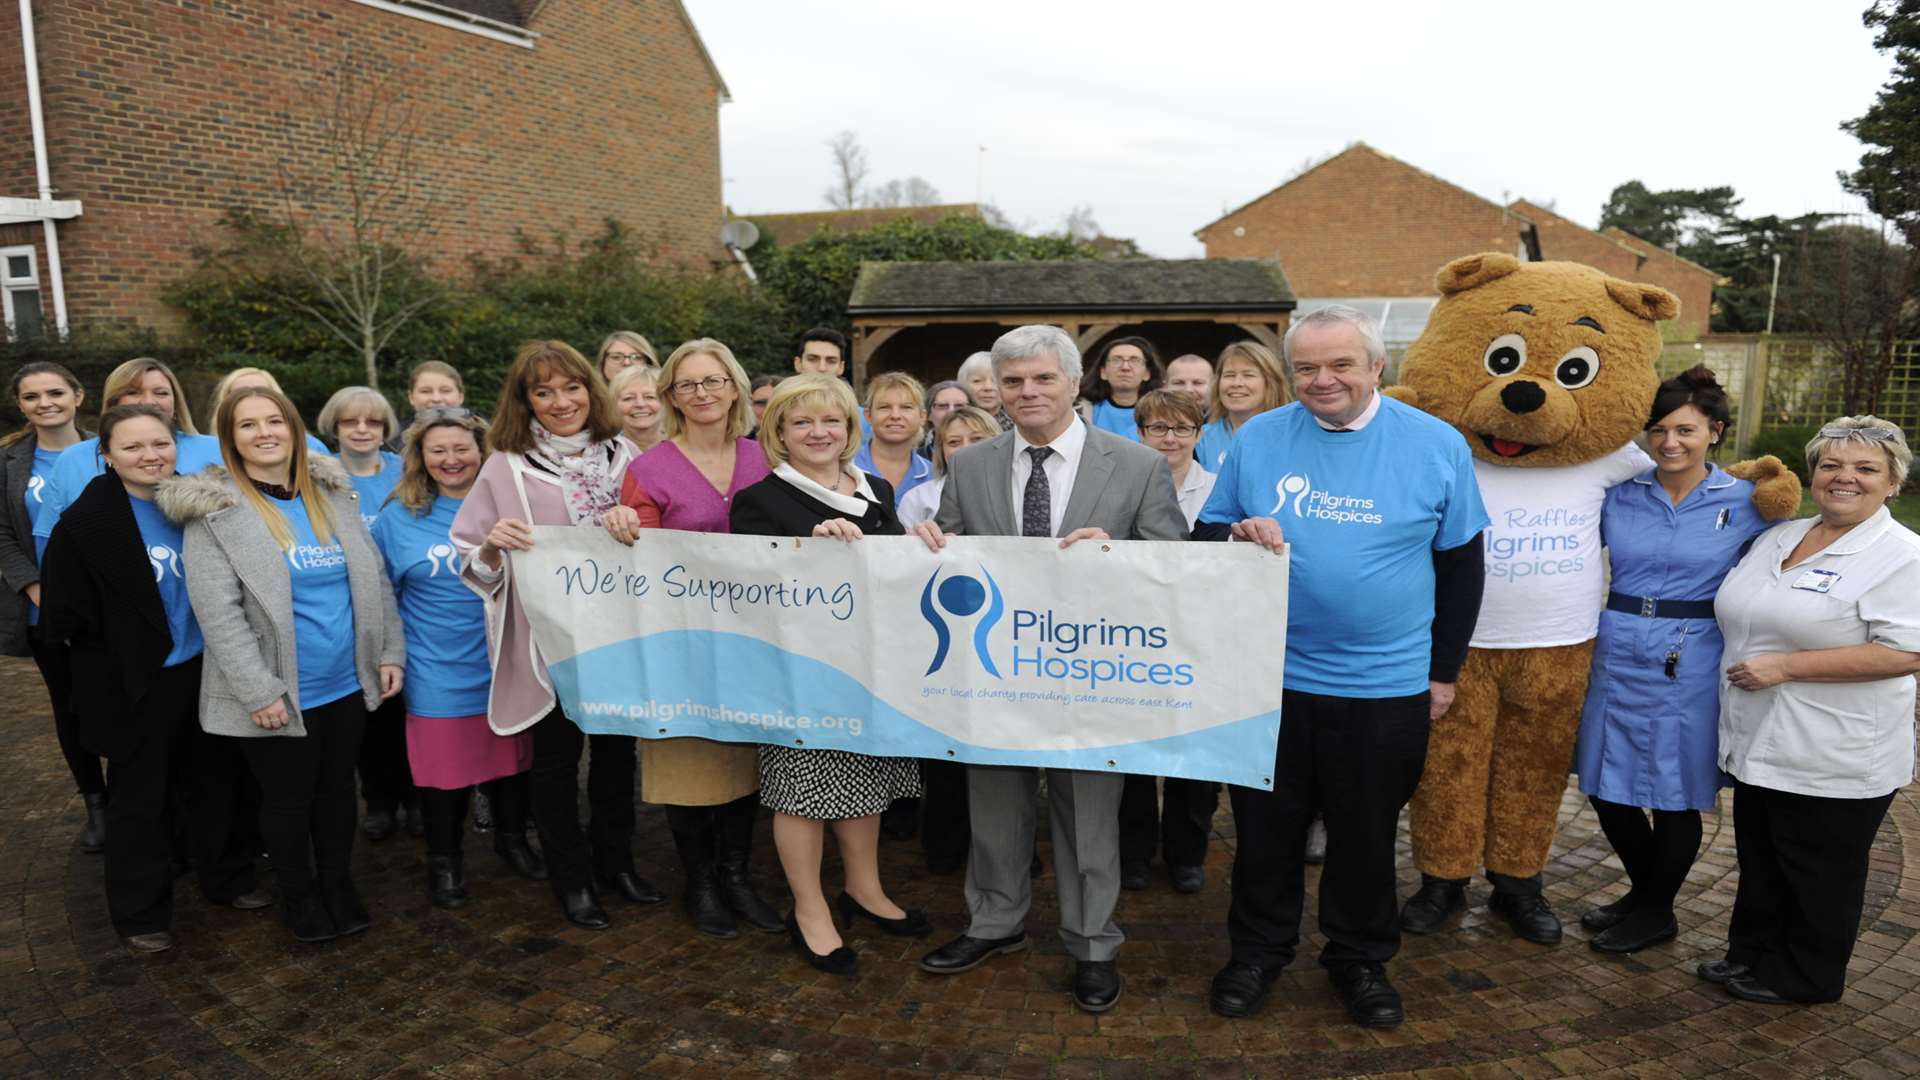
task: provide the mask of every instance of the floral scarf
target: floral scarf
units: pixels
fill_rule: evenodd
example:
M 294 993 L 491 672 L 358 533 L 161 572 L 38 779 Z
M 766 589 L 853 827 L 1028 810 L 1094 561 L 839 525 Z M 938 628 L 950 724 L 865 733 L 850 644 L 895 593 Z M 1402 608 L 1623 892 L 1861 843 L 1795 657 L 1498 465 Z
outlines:
M 559 478 L 571 523 L 577 525 L 598 525 L 602 515 L 617 505 L 622 477 L 613 466 L 620 456 L 611 442 L 593 443 L 586 428 L 572 436 L 555 436 L 535 420 L 531 424 L 536 446 L 526 455 Z

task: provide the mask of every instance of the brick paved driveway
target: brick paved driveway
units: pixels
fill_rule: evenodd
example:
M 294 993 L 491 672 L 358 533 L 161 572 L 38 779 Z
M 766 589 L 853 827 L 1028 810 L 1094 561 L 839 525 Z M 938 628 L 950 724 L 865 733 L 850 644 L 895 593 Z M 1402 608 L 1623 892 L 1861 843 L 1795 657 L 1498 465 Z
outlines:
M 1453 932 L 1409 940 L 1392 972 L 1406 997 L 1408 1023 L 1394 1032 L 1372 1032 L 1348 1025 L 1315 965 L 1300 962 L 1283 977 L 1264 1015 L 1230 1022 L 1207 1012 L 1204 984 L 1227 955 L 1223 928 L 1232 821 L 1223 808 L 1203 894 L 1172 894 L 1157 863 L 1153 890 L 1122 895 L 1124 1001 L 1099 1019 L 1073 1011 L 1066 994 L 1067 959 L 1049 930 L 1054 914 L 1043 882 L 1033 921 L 1039 948 L 954 978 L 927 977 L 913 964 L 923 946 L 855 930 L 862 972 L 850 982 L 812 972 L 777 937 L 749 933 L 726 943 L 697 937 L 673 904 L 643 910 L 612 900 L 613 929 L 596 933 L 564 925 L 544 887 L 509 877 L 482 837 L 469 836 L 471 904 L 456 913 L 433 910 L 423 898 L 423 850 L 407 836 L 356 848 L 357 870 L 376 920 L 369 934 L 322 946 L 297 946 L 267 914 L 209 908 L 183 878 L 174 951 L 137 959 L 120 946 L 105 916 L 100 860 L 72 846 L 82 815 L 51 734 L 37 677 L 27 663 L 0 659 L 0 1076 L 382 1076 L 474 1074 L 695 1077 L 863 1077 L 1700 1076 L 1726 1072 L 1778 1078 L 1920 1075 L 1920 798 L 1912 788 L 1897 797 L 1874 854 L 1864 931 L 1843 1002 L 1799 1010 L 1736 1003 L 1692 976 L 1694 962 L 1721 950 L 1734 885 L 1731 816 L 1709 817 L 1703 854 L 1683 893 L 1681 939 L 1623 960 L 1590 952 L 1576 915 L 1618 894 L 1621 872 L 1578 797 L 1568 793 L 1548 891 L 1570 928 L 1564 945 L 1546 949 L 1517 941 L 1476 906 Z M 942 936 L 965 926 L 958 879 L 929 877 L 910 843 L 882 848 L 897 899 L 930 910 Z M 641 814 L 639 870 L 673 892 L 680 881 L 661 814 Z M 754 869 L 765 894 L 785 896 L 764 826 Z M 1402 895 L 1418 881 L 1403 850 Z

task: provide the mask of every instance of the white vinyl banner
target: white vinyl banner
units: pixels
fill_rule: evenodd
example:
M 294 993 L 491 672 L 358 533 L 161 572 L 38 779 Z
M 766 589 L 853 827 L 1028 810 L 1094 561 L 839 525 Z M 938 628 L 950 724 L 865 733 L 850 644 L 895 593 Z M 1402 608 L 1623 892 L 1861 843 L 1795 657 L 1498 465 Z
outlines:
M 938 555 L 914 537 L 875 537 L 852 542 L 648 530 L 629 548 L 595 528 L 538 527 L 533 550 L 511 555 L 518 593 L 564 709 L 585 731 L 655 738 L 684 737 L 845 750 L 861 754 L 1174 776 L 1269 788 L 1280 714 L 1289 561 L 1251 544 L 1087 541 L 1061 551 L 1053 539 L 957 537 Z

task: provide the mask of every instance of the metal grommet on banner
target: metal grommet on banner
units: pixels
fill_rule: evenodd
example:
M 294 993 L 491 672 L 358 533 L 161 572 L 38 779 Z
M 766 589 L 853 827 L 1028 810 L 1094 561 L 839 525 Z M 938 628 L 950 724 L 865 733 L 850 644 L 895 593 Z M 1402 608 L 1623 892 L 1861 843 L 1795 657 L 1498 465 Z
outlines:
M 1271 788 L 1273 783 L 1271 777 L 1263 777 L 1263 782 L 1267 787 Z
M 1107 760 L 1107 767 L 1112 768 L 1117 767 L 1117 762 L 1111 759 Z
M 1111 545 L 1103 544 L 1100 549 L 1104 552 L 1111 552 L 1112 550 Z
M 947 749 L 946 754 L 949 758 L 956 757 L 956 752 L 952 749 Z
M 663 735 L 667 733 L 668 729 L 664 727 L 658 728 L 658 733 Z
M 804 739 L 796 738 L 794 742 L 796 746 L 804 746 Z

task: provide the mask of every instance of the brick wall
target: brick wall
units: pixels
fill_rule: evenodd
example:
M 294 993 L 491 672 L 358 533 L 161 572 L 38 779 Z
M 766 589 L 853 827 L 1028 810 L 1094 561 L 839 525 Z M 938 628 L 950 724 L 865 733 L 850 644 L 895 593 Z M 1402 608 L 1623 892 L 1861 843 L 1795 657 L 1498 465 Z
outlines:
M 17 3 L 0 6 L 0 196 L 22 198 L 37 197 L 23 52 L 23 41 Z
M 219 239 L 212 224 L 229 206 L 273 204 L 276 167 L 292 131 L 296 146 L 312 148 L 321 74 L 350 54 L 403 73 L 416 103 L 417 159 L 442 208 L 429 256 L 456 270 L 470 253 L 510 255 L 516 228 L 544 241 L 557 229 L 577 238 L 596 233 L 608 217 L 624 223 L 666 263 L 706 267 L 722 255 L 714 238 L 722 216 L 718 123 L 719 85 L 674 0 L 548 0 L 528 27 L 541 35 L 532 50 L 341 0 L 35 0 L 55 196 L 83 200 L 84 217 L 60 226 L 69 305 L 74 320 L 168 325 L 177 320 L 158 293 L 191 268 L 190 247 Z M 16 168 L 14 141 L 0 138 L 0 176 Z
M 1296 294 L 1303 297 L 1381 297 L 1434 295 L 1434 271 L 1455 257 L 1485 251 L 1518 252 L 1526 222 L 1475 195 L 1364 145 L 1357 145 L 1201 230 L 1207 257 L 1278 257 Z
M 1624 232 L 1613 235 L 1596 232 L 1524 200 L 1515 203 L 1512 208 L 1537 223 L 1543 259 L 1576 261 L 1625 280 L 1654 284 L 1675 293 L 1681 301 L 1681 312 L 1673 326 L 1695 336 L 1706 332 L 1709 324 L 1714 276 L 1709 272 Z

